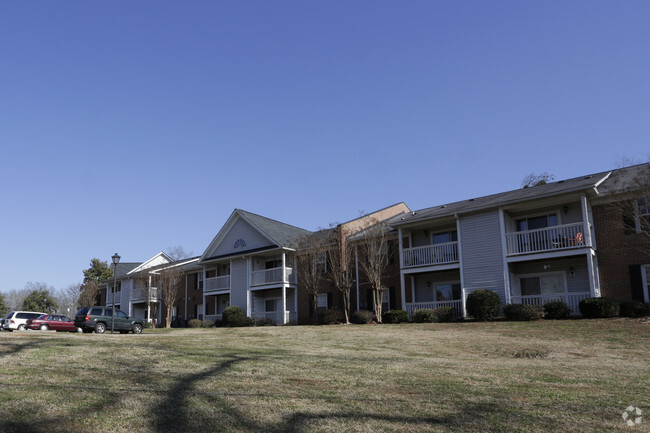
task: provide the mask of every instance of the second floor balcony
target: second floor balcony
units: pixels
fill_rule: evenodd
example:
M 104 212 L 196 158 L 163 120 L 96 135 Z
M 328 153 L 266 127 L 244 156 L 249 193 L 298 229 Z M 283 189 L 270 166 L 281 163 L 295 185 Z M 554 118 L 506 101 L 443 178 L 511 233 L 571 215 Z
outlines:
M 580 222 L 570 224 L 556 225 L 538 229 L 513 232 L 506 234 L 507 255 L 518 255 L 572 249 L 588 247 L 592 246 L 590 242 L 591 237 L 587 236 L 584 223 Z M 591 225 L 587 224 L 587 230 L 591 230 Z
M 406 248 L 402 250 L 402 268 L 407 268 L 424 266 L 450 264 L 458 262 L 458 242 L 448 242 L 439 244 L 429 245 L 411 248 Z
M 158 301 L 158 288 L 154 287 L 144 288 L 138 287 L 133 290 L 132 299 L 134 301 L 151 301 L 155 302 Z
M 205 283 L 205 292 L 217 291 L 228 290 L 230 289 L 230 275 L 226 275 L 220 276 L 210 278 L 206 278 Z
M 282 283 L 295 284 L 297 280 L 296 275 L 294 272 L 293 268 L 287 267 L 277 267 L 268 269 L 253 271 L 251 273 L 251 286 L 261 286 L 271 284 L 278 284 Z

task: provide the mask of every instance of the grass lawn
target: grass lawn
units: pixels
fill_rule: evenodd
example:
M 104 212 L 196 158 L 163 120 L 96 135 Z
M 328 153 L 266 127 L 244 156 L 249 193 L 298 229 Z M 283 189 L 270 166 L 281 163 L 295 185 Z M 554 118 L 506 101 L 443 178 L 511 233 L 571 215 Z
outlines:
M 424 432 L 650 432 L 650 323 L 625 318 L 595 320 L 432 324 L 270 327 L 166 330 L 146 330 L 142 335 L 72 334 L 33 331 L 0 333 L 0 432 L 246 432 L 253 431 L 276 432 Z M 629 405 L 643 409 L 645 418 L 640 424 L 629 428 L 620 416 Z

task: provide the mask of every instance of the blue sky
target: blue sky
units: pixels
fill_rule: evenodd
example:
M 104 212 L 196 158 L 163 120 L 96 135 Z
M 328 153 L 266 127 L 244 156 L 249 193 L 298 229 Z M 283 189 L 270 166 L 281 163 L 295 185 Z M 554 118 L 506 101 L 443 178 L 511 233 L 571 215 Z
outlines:
M 44 282 L 58 289 L 79 282 L 92 257 L 108 260 L 117 251 L 124 261 L 142 261 L 173 245 L 200 255 L 236 207 L 309 229 L 328 226 L 403 200 L 412 210 L 517 188 L 526 174 L 548 172 L 560 179 L 616 168 L 623 157 L 647 162 L 650 151 L 650 2 L 646 1 L 362 1 L 141 1 L 40 1 L 0 3 L 0 196 L 0 291 L 23 288 L 28 281 Z

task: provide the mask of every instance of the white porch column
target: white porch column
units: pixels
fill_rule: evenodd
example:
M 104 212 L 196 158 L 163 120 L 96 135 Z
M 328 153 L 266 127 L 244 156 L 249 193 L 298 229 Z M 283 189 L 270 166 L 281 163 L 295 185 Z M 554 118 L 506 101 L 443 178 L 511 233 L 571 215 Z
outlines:
M 252 317 L 252 313 L 251 308 L 252 302 L 251 295 L 252 297 L 251 290 L 250 291 L 251 285 L 252 260 L 251 257 L 245 258 L 247 262 L 246 289 L 246 311 L 245 313 L 247 317 Z
M 591 297 L 600 296 L 600 290 L 598 290 L 598 294 L 596 294 L 596 288 L 595 273 L 597 271 L 594 265 L 594 257 L 592 252 L 588 249 L 587 257 L 588 271 L 590 290 Z
M 462 248 L 462 234 L 460 222 L 460 216 L 456 213 L 454 216 L 456 220 L 457 238 L 457 244 L 459 264 L 459 269 L 461 286 L 462 308 L 462 316 L 465 317 L 467 316 L 466 310 L 465 293 L 464 272 Z
M 296 316 L 296 322 L 298 322 L 298 293 L 299 295 L 298 288 L 298 283 L 299 283 L 298 279 L 297 260 L 296 255 L 294 252 L 293 259 L 293 266 L 294 272 L 296 276 L 296 280 L 295 284 L 296 286 L 294 290 L 294 312 Z
M 287 324 L 287 316 L 286 312 L 287 302 L 286 295 L 287 297 L 287 283 L 288 277 L 286 267 L 286 254 L 284 250 L 282 252 L 282 263 L 283 273 L 282 296 L 282 304 L 281 308 L 282 316 L 282 324 L 285 325 Z
M 584 194 L 581 197 L 581 203 L 583 223 L 583 227 L 585 243 L 588 246 L 593 246 L 592 240 L 592 236 L 591 231 L 589 227 L 589 218 L 587 198 Z

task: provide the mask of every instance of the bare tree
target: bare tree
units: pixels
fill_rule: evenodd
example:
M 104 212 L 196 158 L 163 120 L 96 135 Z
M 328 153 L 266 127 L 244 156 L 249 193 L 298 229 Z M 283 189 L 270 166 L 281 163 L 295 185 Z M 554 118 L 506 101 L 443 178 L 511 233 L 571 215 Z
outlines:
M 354 284 L 353 261 L 354 257 L 351 244 L 347 239 L 348 235 L 341 226 L 333 228 L 329 233 L 327 242 L 329 258 L 328 274 L 334 285 L 341 294 L 343 301 L 343 306 L 345 319 L 345 323 L 349 325 L 350 311 L 350 297 L 352 288 Z
M 389 254 L 390 228 L 386 221 L 379 221 L 374 218 L 370 218 L 365 228 L 357 235 L 360 252 L 359 265 L 360 269 L 364 272 L 372 291 L 374 308 L 377 322 L 381 323 L 383 297 L 387 287 L 385 281 L 387 277 L 388 266 L 390 261 Z
M 184 275 L 182 271 L 179 267 L 170 267 L 172 268 L 163 269 L 158 273 L 157 280 L 161 294 L 161 298 L 166 310 L 166 327 L 171 327 L 173 309 L 180 296 L 180 292 L 182 285 Z
M 70 284 L 66 289 L 61 289 L 57 292 L 56 299 L 59 306 L 59 312 L 68 314 L 73 316 L 80 307 L 80 299 L 82 292 L 82 284 L 78 283 L 76 284 Z
M 544 172 L 537 175 L 533 173 L 526 176 L 522 181 L 522 187 L 525 188 L 537 186 L 546 184 L 551 181 L 555 179 L 555 175 Z
M 178 261 L 192 256 L 192 252 L 186 252 L 182 246 L 171 246 L 173 247 L 168 247 L 167 250 L 166 254 L 173 260 L 171 261 Z
M 20 310 L 24 300 L 31 291 L 29 288 L 19 289 L 21 290 L 13 289 L 6 293 L 5 300 L 7 306 L 10 311 L 15 310 Z
M 317 324 L 317 303 L 318 291 L 321 283 L 324 279 L 326 268 L 322 266 L 323 262 L 327 260 L 327 246 L 328 236 L 322 231 L 304 235 L 294 241 L 298 281 L 299 286 L 308 293 L 311 309 L 313 316 L 313 323 Z

